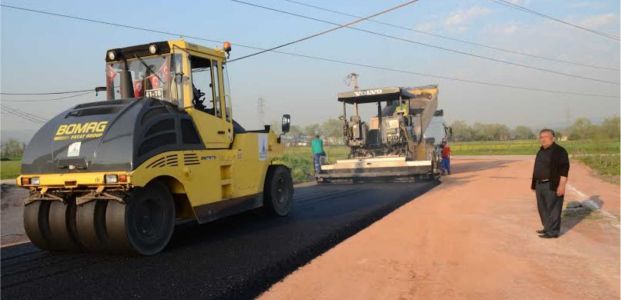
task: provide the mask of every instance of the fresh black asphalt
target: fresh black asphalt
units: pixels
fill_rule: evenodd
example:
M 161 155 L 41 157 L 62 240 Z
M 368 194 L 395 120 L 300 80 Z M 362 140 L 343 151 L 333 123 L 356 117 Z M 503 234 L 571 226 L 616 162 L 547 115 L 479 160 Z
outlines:
M 392 183 L 336 184 L 311 186 L 296 188 L 293 212 L 285 218 L 272 217 L 256 212 L 251 212 L 202 225 L 191 223 L 178 226 L 170 244 L 161 254 L 148 257 L 132 257 L 107 255 L 52 253 L 40 251 L 29 243 L 1 249 L 1 294 L 3 299 L 119 299 L 133 298 L 154 299 L 245 299 L 254 298 L 293 271 L 345 239 L 435 186 L 436 182 L 419 182 L 415 183 Z

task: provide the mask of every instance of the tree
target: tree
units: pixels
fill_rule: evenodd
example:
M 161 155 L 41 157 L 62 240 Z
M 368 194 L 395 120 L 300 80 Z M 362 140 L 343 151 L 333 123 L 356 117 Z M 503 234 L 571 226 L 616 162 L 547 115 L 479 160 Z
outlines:
M 464 121 L 458 120 L 453 122 L 450 126 L 451 127 L 453 132 L 453 136 L 452 137 L 454 141 L 469 141 L 473 139 L 473 135 L 471 127 Z
M 342 130 L 343 122 L 337 119 L 329 119 L 327 120 L 321 124 L 320 129 L 321 132 L 324 136 L 334 138 L 342 138 L 343 128 Z
M 490 125 L 478 122 L 475 122 L 472 126 L 472 139 L 478 141 L 483 141 L 492 140 L 493 138 L 493 133 L 490 129 Z
M 318 134 L 321 135 L 322 133 L 320 129 L 320 125 L 318 124 L 311 124 L 306 126 L 305 125 L 303 132 L 308 136 L 314 136 Z
M 569 127 L 569 139 L 573 140 L 586 139 L 593 137 L 595 135 L 596 129 L 590 120 L 586 118 L 579 118 Z
M 291 125 L 290 128 L 289 134 L 293 136 L 298 136 L 303 132 L 302 128 L 298 125 Z
M 511 133 L 509 127 L 503 124 L 491 124 L 491 130 L 493 133 L 493 139 L 496 140 L 505 141 L 510 139 Z
M 2 159 L 18 158 L 22 156 L 23 154 L 24 149 L 24 145 L 17 140 L 15 139 L 9 139 L 9 140 L 2 144 L 0 148 L 1 148 L 1 155 Z
M 514 127 L 513 134 L 515 139 L 531 139 L 535 138 L 535 135 L 532 129 L 526 126 L 521 125 Z
M 618 116 L 614 116 L 605 119 L 600 126 L 602 134 L 608 138 L 616 140 L 620 140 L 620 117 Z

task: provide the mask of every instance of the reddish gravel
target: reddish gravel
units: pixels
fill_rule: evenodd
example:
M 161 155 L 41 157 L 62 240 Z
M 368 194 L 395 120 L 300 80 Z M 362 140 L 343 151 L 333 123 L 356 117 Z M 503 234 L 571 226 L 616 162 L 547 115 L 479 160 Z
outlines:
M 262 295 L 263 299 L 566 299 L 619 299 L 619 186 L 603 182 L 592 175 L 589 169 L 577 163 L 573 163 L 569 181 L 571 186 L 566 197 L 566 202 L 573 200 L 584 201 L 585 197 L 603 203 L 604 212 L 595 212 L 587 215 L 563 218 L 562 237 L 553 240 L 539 238 L 534 231 L 540 228 L 534 195 L 529 189 L 532 157 L 486 157 L 482 158 L 455 158 L 454 163 L 455 174 L 444 179 L 444 183 L 343 242 L 288 276 Z

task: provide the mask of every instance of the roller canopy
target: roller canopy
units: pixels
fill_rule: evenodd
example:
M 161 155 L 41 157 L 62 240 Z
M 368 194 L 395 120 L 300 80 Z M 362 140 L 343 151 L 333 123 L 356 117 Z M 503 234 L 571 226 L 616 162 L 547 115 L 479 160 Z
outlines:
M 430 86 L 414 87 L 387 87 L 353 91 L 338 93 L 338 101 L 350 104 L 359 103 L 359 104 L 368 103 L 372 103 L 402 99 L 413 99 L 418 97 L 425 96 L 428 98 L 432 98 L 437 95 L 438 91 L 437 85 L 428 85 Z

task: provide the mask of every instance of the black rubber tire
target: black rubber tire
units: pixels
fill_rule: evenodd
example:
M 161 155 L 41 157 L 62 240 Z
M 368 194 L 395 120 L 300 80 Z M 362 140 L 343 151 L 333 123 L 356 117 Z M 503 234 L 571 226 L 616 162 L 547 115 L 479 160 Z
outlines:
M 27 235 L 33 244 L 37 247 L 44 250 L 50 250 L 49 238 L 50 234 L 49 225 L 49 213 L 50 201 L 36 201 L 26 205 L 24 208 L 23 215 L 24 228 Z
M 268 176 L 264 188 L 264 208 L 271 214 L 279 216 L 287 216 L 291 209 L 293 204 L 293 183 L 289 169 L 283 166 L 277 166 L 270 170 L 267 175 Z
M 175 205 L 171 194 L 166 186 L 155 181 L 142 188 L 137 188 L 131 191 L 126 199 L 125 204 L 110 200 L 106 209 L 106 229 L 112 250 L 132 253 L 142 255 L 153 255 L 163 250 L 169 242 L 175 228 Z
M 108 201 L 102 200 L 94 200 L 96 201 L 91 201 L 77 207 L 76 219 L 77 235 L 79 241 L 88 251 L 95 252 L 102 252 L 108 250 L 107 237 L 105 226 L 105 214 Z
M 50 233 L 48 242 L 51 250 L 68 251 L 76 251 L 81 249 L 76 237 L 76 227 L 75 220 L 76 210 L 75 203 L 69 199 L 64 202 L 58 201 L 50 201 L 49 214 L 49 229 Z

